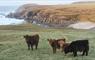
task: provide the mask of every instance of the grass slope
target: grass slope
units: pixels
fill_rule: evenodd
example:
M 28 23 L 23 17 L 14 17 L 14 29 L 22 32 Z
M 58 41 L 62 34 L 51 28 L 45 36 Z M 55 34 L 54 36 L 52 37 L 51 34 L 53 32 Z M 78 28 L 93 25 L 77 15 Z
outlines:
M 44 29 L 43 27 L 43 29 L 39 27 L 39 29 L 37 26 L 33 25 L 32 26 L 30 25 L 21 25 L 15 26 L 15 25 L 13 26 L 0 26 L 0 60 L 94 60 L 95 58 L 95 43 L 94 45 L 95 39 L 95 31 L 87 30 L 81 30 L 65 29 Z M 63 52 L 62 54 L 60 51 L 56 51 L 58 52 L 55 54 L 52 53 L 52 50 L 49 44 L 48 43 L 47 39 L 50 38 L 63 38 L 65 35 L 68 39 L 67 42 L 70 42 L 77 39 L 82 38 L 88 38 L 90 43 L 90 47 L 89 56 L 83 56 L 85 57 L 79 56 L 75 58 L 71 55 L 73 54 L 68 54 L 66 57 Z M 35 51 L 30 50 L 30 51 L 27 50 L 27 46 L 23 37 L 23 35 L 28 34 L 32 35 L 35 34 L 36 34 L 36 33 L 40 35 L 40 39 L 39 46 L 38 50 L 33 50 Z M 36 27 L 34 28 L 33 26 L 34 26 Z

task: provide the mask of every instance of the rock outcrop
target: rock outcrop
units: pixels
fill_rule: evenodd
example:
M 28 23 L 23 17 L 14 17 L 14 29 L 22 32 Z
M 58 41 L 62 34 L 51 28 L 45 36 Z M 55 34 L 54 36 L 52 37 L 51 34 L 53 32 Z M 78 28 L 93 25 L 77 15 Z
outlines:
M 11 13 L 8 15 L 6 16 L 8 17 L 20 19 L 24 19 L 28 22 L 39 24 L 46 25 L 50 27 L 66 27 L 70 25 L 71 24 L 78 23 L 76 22 L 83 21 L 90 21 L 95 22 L 95 8 L 91 6 L 95 6 L 95 5 L 89 5 L 89 8 L 88 5 L 77 4 L 65 5 L 37 5 L 27 4 L 25 5 L 24 5 L 18 8 L 15 13 Z

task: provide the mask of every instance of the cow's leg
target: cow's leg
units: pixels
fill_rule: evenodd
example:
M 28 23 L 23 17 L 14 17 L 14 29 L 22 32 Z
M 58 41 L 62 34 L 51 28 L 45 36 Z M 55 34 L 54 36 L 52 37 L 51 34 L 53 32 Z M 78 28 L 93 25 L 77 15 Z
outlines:
M 85 49 L 82 54 L 83 57 L 86 52 Z
M 31 43 L 31 48 L 33 51 L 33 45 Z
M 30 50 L 30 44 L 28 43 L 27 42 L 28 50 Z
M 86 51 L 86 56 L 88 56 L 88 51 Z
M 53 53 L 56 53 L 56 49 L 57 48 L 53 47 Z
M 89 48 L 89 46 L 86 50 L 86 56 L 88 56 Z
M 35 46 L 36 51 L 38 47 L 38 42 Z
M 77 51 L 74 51 L 73 53 L 75 58 L 77 55 Z

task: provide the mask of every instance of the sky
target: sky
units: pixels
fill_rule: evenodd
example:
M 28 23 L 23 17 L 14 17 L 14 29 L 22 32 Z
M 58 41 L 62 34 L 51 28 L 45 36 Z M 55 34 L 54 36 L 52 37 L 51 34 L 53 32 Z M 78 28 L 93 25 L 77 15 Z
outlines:
M 95 1 L 95 0 L 0 0 L 0 6 L 2 6 L 6 5 L 4 6 L 9 5 L 21 5 L 29 3 L 41 4 L 42 5 L 47 5 L 60 4 L 68 4 L 73 2 L 82 1 Z

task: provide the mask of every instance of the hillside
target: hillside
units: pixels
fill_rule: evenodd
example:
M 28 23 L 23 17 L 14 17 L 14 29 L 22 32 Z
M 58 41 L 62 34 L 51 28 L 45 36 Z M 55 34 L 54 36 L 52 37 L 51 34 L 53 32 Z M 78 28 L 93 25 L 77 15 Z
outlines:
M 51 27 L 65 27 L 71 25 L 69 24 L 73 24 L 81 21 L 86 21 L 95 22 L 95 9 L 94 5 L 95 7 L 95 3 L 92 3 L 92 5 L 90 1 L 90 4 L 86 4 L 88 3 L 84 4 L 76 3 L 77 4 L 72 3 L 74 4 L 64 5 L 38 5 L 34 4 L 36 5 L 30 4 L 26 4 L 18 8 L 15 13 L 11 13 L 8 15 L 6 16 L 8 17 L 21 19 L 25 19 L 28 23 L 29 22 L 37 24 L 40 24 L 47 25 Z

